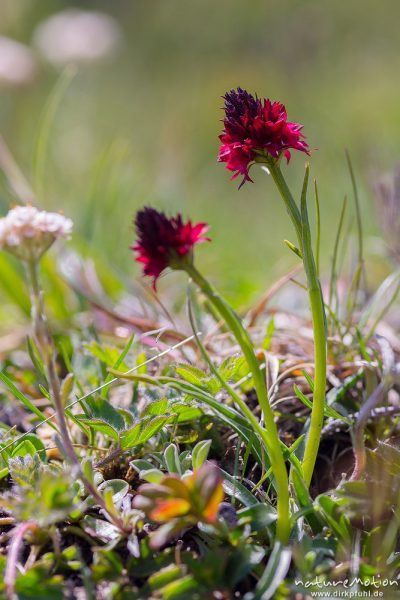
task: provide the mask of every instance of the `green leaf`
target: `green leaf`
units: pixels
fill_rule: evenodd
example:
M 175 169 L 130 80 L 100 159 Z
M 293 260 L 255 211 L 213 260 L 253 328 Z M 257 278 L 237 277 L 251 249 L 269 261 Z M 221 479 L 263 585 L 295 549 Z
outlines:
M 340 512 L 340 504 L 329 496 L 322 494 L 316 498 L 315 502 L 329 526 L 338 538 L 343 542 L 350 544 L 352 537 L 352 529 L 348 518 Z
M 275 508 L 265 503 L 258 503 L 239 510 L 237 514 L 239 519 L 239 523 L 251 522 L 250 523 L 252 530 L 256 532 L 265 529 L 277 520 L 277 513 Z
M 202 417 L 204 413 L 201 409 L 193 407 L 187 407 L 186 409 L 178 413 L 177 418 L 175 422 L 179 424 L 188 423 L 192 422 L 197 421 Z
M 46 463 L 46 449 L 42 441 L 34 434 L 30 433 L 30 434 L 25 435 L 23 441 L 15 448 L 11 448 L 11 455 L 14 459 L 17 456 L 23 456 L 29 454 L 32 456 L 37 453 L 42 461 Z M 26 441 L 27 445 L 23 446 Z
M 239 582 L 243 580 L 252 570 L 259 566 L 265 555 L 265 550 L 259 546 L 254 544 L 252 544 L 236 548 L 233 552 L 231 552 L 225 568 L 225 579 L 226 583 L 229 588 L 235 588 Z
M 217 400 L 210 394 L 188 383 L 177 380 L 168 379 L 168 383 L 169 387 L 185 393 L 212 408 L 216 416 L 226 425 L 231 428 L 242 438 L 245 443 L 251 450 L 259 465 L 269 467 L 268 461 L 265 461 L 265 457 L 261 449 L 261 444 L 259 439 L 253 432 L 245 418 L 241 416 L 239 412 L 234 409 L 223 404 Z
M 119 479 L 113 479 L 111 480 L 107 480 L 100 484 L 98 489 L 103 493 L 107 490 L 112 490 L 112 502 L 116 505 L 122 501 L 129 491 L 129 485 L 126 481 Z
M 244 356 L 232 356 L 226 358 L 221 364 L 219 368 L 219 373 L 223 379 L 228 380 L 237 381 L 243 378 L 249 374 L 249 368 L 246 360 Z
M 164 450 L 164 461 L 166 465 L 167 469 L 169 473 L 174 473 L 179 475 L 183 475 L 182 474 L 179 457 L 179 452 L 177 446 L 172 443 Z
M 149 588 L 153 591 L 159 589 L 181 577 L 183 573 L 182 567 L 178 566 L 174 564 L 171 564 L 154 574 L 149 577 L 148 582 Z
M 41 565 L 36 565 L 27 571 L 18 574 L 15 587 L 17 600 L 63 600 L 65 597 L 64 593 L 65 587 L 60 581 L 59 575 L 51 575 L 45 567 Z
M 90 535 L 97 538 L 105 543 L 109 543 L 113 541 L 117 541 L 121 537 L 121 532 L 114 525 L 109 522 L 102 519 L 93 517 L 87 514 L 82 520 L 82 524 L 83 530 Z
M 291 549 L 284 546 L 279 542 L 276 542 L 274 546 L 263 574 L 257 584 L 255 592 L 250 592 L 244 596 L 244 600 L 269 600 L 274 597 L 275 592 L 284 579 L 289 569 L 291 560 Z
M 315 204 L 315 214 L 316 232 L 315 255 L 316 267 L 318 278 L 320 274 L 320 252 L 321 230 L 320 207 L 318 188 L 316 179 L 314 179 Z
M 112 365 L 114 369 L 118 370 L 124 366 L 124 361 L 133 344 L 135 339 L 134 333 L 129 339 L 126 345 L 121 353 L 113 365 Z M 101 392 L 101 398 L 105 398 L 108 391 L 108 387 L 104 387 Z M 105 384 L 110 382 L 113 378 L 113 374 L 109 373 L 106 378 L 104 382 Z M 126 365 L 125 367 L 126 371 L 128 368 Z
M 221 469 L 224 479 L 223 484 L 224 490 L 228 495 L 233 497 L 240 501 L 243 505 L 248 507 L 252 506 L 258 502 L 257 498 L 237 479 Z
M 162 590 L 162 596 L 163 600 L 187 600 L 191 597 L 193 597 L 191 594 L 195 592 L 199 592 L 199 584 L 193 576 L 188 575 L 176 581 L 172 582 L 166 586 Z
M 198 469 L 204 464 L 207 459 L 212 442 L 212 440 L 204 440 L 197 443 L 192 452 L 192 464 L 194 469 Z
M 28 440 L 24 439 L 21 443 L 17 445 L 17 446 L 12 452 L 12 457 L 14 458 L 18 456 L 24 456 L 28 455 L 33 456 L 36 452 L 36 450 L 32 443 Z
M 26 287 L 23 278 L 14 266 L 13 267 L 12 259 L 2 252 L 0 255 L 0 284 L 4 293 L 28 316 L 30 312 L 30 302 Z
M 354 388 L 357 383 L 363 379 L 365 375 L 363 369 L 360 369 L 356 374 L 351 375 L 344 380 L 341 386 L 336 388 L 332 388 L 328 393 L 326 399 L 326 404 L 331 407 L 336 403 L 340 403 L 341 400 L 345 398 L 348 391 Z
M 48 385 L 47 380 L 44 364 L 37 348 L 32 339 L 28 336 L 27 341 L 28 353 L 37 372 L 41 377 L 43 381 L 42 382 Z
M 133 427 L 124 431 L 119 435 L 119 439 L 121 448 L 125 450 L 133 447 L 139 444 L 138 441 L 141 429 L 141 423 L 136 423 Z
M 345 422 L 350 425 L 351 424 L 350 420 L 345 417 L 335 410 L 329 406 L 325 404 L 324 412 L 325 416 L 344 421 Z M 302 392 L 296 384 L 294 384 L 294 390 L 297 396 L 301 401 L 304 405 L 310 409 L 312 409 L 313 404 L 311 400 L 306 396 Z
M 118 348 L 111 346 L 103 346 L 96 341 L 97 340 L 93 340 L 89 343 L 84 344 L 85 349 L 102 363 L 104 363 L 107 367 L 111 367 L 118 368 L 113 366 L 119 362 L 119 367 L 121 364 L 124 369 L 128 369 L 127 365 L 123 365 L 123 357 L 120 361 L 121 354 Z
M 120 433 L 120 441 L 121 447 L 125 450 L 145 443 L 154 435 L 169 421 L 170 417 L 162 416 L 156 416 L 155 418 L 142 421 L 136 424 L 131 428 Z
M 136 360 L 136 372 L 140 375 L 146 375 L 148 371 L 147 361 L 147 357 L 145 352 L 141 352 L 138 356 Z
M 273 315 L 269 320 L 266 329 L 265 335 L 262 344 L 263 349 L 267 351 L 271 350 L 270 349 L 274 333 L 275 333 L 275 319 Z
M 96 420 L 100 420 L 112 426 L 116 431 L 121 431 L 126 428 L 125 422 L 122 416 L 117 409 L 116 409 L 106 400 L 100 397 L 96 399 L 91 398 L 87 398 L 86 402 L 89 410 L 89 418 Z
M 43 107 L 38 123 L 38 132 L 33 160 L 33 169 L 35 186 L 35 190 L 42 201 L 45 197 L 46 162 L 49 148 L 49 141 L 51 138 L 51 130 L 56 113 L 76 73 L 76 68 L 70 65 L 63 70 L 47 99 Z
M 154 468 L 154 465 L 149 461 L 142 459 L 135 459 L 130 462 L 130 464 L 135 471 L 140 474 L 141 470 L 148 470 Z
M 109 424 L 103 420 L 99 419 L 89 419 L 85 417 L 81 417 L 79 420 L 85 424 L 89 426 L 96 431 L 110 437 L 118 443 L 119 437 L 119 432 L 113 427 Z
M 305 513 L 306 518 L 312 530 L 315 534 L 321 532 L 323 527 L 323 520 L 317 511 L 315 510 L 308 488 L 301 475 L 296 469 L 293 469 L 292 476 L 292 481 L 296 496 L 297 501 L 300 507 L 300 511 L 294 515 L 294 521 Z
M 132 381 L 142 381 L 149 385 L 161 388 L 166 385 L 171 389 L 195 399 L 213 409 L 214 414 L 227 426 L 232 428 L 241 438 L 249 448 L 260 466 L 265 466 L 268 470 L 269 464 L 262 452 L 260 440 L 253 432 L 246 419 L 240 415 L 240 413 L 233 408 L 225 405 L 213 397 L 210 393 L 187 382 L 170 377 L 155 377 L 132 374 L 127 375 L 116 371 L 113 374 L 118 377 Z
M 94 478 L 95 474 L 92 461 L 90 457 L 86 457 L 81 461 L 81 465 L 82 471 L 87 480 L 92 484 L 94 484 Z
M 6 374 L 2 371 L 0 371 L 0 378 L 7 387 L 13 394 L 17 400 L 21 401 L 26 408 L 32 412 L 42 420 L 46 420 L 46 416 L 20 391 Z M 48 420 L 49 425 L 54 429 L 57 430 L 56 426 Z
M 161 430 L 164 426 L 170 419 L 170 417 L 161 416 L 157 416 L 146 424 L 142 429 L 138 440 L 140 444 L 144 444 L 152 437 Z
M 303 369 L 302 372 L 309 386 L 311 391 L 314 392 L 314 382 L 311 376 Z
M 68 373 L 66 377 L 63 380 L 61 386 L 61 397 L 63 406 L 66 406 L 73 388 L 74 380 L 74 376 L 72 373 Z
M 142 411 L 141 417 L 152 415 L 165 415 L 168 409 L 168 401 L 165 397 L 161 399 L 148 404 L 143 412 Z
M 149 482 L 150 483 L 158 484 L 162 480 L 165 475 L 163 472 L 158 469 L 154 468 L 152 469 L 140 471 L 139 477 L 145 481 Z
M 336 236 L 334 245 L 333 256 L 331 262 L 331 270 L 329 288 L 329 306 L 334 309 L 337 314 L 340 309 L 338 300 L 337 289 L 337 282 L 338 274 L 336 268 L 341 237 L 346 213 L 347 203 L 347 196 L 345 196 L 343 202 L 340 215 Z M 336 301 L 334 307 L 333 303 L 334 298 Z
M 176 367 L 176 373 L 186 381 L 201 388 L 208 387 L 203 380 L 207 378 L 207 376 L 204 372 L 197 368 L 190 365 L 184 364 L 179 365 L 181 366 Z
M 292 243 L 289 240 L 285 239 L 284 242 L 288 247 L 295 255 L 301 259 L 302 259 L 302 255 L 301 252 L 298 247 L 297 247 Z

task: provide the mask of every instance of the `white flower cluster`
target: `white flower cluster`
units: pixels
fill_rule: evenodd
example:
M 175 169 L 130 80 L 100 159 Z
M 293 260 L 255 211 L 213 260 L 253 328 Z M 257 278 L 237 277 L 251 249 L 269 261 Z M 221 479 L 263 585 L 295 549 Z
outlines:
M 20 86 L 32 83 L 35 77 L 37 70 L 37 64 L 32 51 L 30 48 L 12 39 L 0 35 L 0 85 L 11 86 Z
M 0 249 L 4 249 L 9 251 L 20 258 L 26 260 L 38 260 L 57 238 L 69 239 L 73 226 L 72 220 L 58 213 L 48 212 L 39 210 L 31 205 L 19 206 L 12 208 L 4 218 L 0 219 Z
M 117 48 L 122 36 L 121 31 L 116 21 L 107 14 L 96 11 L 87 11 L 76 9 L 67 9 L 51 16 L 39 25 L 34 34 L 34 43 L 45 59 L 56 66 L 61 66 L 71 63 L 88 63 L 102 59 L 110 55 Z

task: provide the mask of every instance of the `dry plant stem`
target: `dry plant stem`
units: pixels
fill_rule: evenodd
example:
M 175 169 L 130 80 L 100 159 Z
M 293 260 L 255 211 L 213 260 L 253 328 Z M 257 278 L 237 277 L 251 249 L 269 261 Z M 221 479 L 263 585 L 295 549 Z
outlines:
M 7 179 L 9 186 L 21 203 L 25 204 L 29 202 L 34 202 L 35 197 L 33 192 L 11 153 L 3 137 L 0 134 L 0 167 Z
M 5 526 L 14 525 L 15 523 L 15 518 L 13 517 L 1 517 L 0 520 L 0 526 Z
M 110 517 L 112 521 L 121 531 L 126 532 L 122 520 L 110 514 L 102 497 L 88 479 L 83 475 L 80 463 L 77 457 L 70 437 L 60 390 L 60 385 L 56 370 L 53 342 L 48 327 L 43 304 L 43 297 L 39 282 L 38 265 L 37 261 L 32 260 L 27 262 L 28 274 L 30 283 L 31 295 L 32 317 L 34 328 L 35 339 L 46 369 L 51 396 L 53 400 L 62 442 L 69 462 L 77 468 L 80 477 L 87 491 Z
M 256 323 L 257 319 L 264 310 L 270 299 L 289 281 L 297 274 L 301 268 L 301 265 L 298 265 L 292 269 L 292 270 L 277 281 L 265 292 L 257 303 L 249 312 L 246 318 L 249 327 L 253 327 Z
M 355 464 L 350 480 L 359 480 L 364 471 L 366 463 L 366 452 L 364 440 L 364 431 L 368 421 L 373 411 L 381 401 L 388 386 L 387 381 L 382 381 L 363 405 L 358 416 L 354 431 L 354 437 L 353 441 Z
M 103 468 L 108 464 L 113 461 L 117 458 L 122 454 L 124 453 L 124 451 L 121 447 L 117 447 L 105 457 L 99 461 L 95 464 L 95 468 L 98 469 Z
M 194 266 L 187 261 L 184 268 L 188 274 L 209 300 L 224 320 L 240 346 L 253 376 L 254 386 L 256 390 L 258 401 L 263 413 L 267 435 L 263 438 L 266 444 L 277 487 L 277 511 L 278 515 L 276 535 L 279 541 L 287 543 L 290 533 L 291 525 L 289 507 L 289 489 L 287 472 L 284 458 L 281 450 L 279 436 L 272 409 L 270 405 L 264 377 L 262 373 L 250 339 L 240 320 L 230 307 Z
M 10 546 L 7 559 L 7 564 L 4 577 L 4 582 L 6 589 L 6 595 L 9 600 L 13 600 L 14 597 L 15 583 L 17 571 L 17 564 L 22 544 L 26 533 L 30 530 L 35 530 L 37 526 L 35 522 L 31 521 L 20 523 L 13 531 L 12 540 Z
M 302 463 L 304 479 L 308 487 L 311 482 L 319 446 L 324 417 L 326 385 L 326 365 L 327 345 L 326 336 L 324 303 L 314 258 L 312 252 L 305 244 L 305 232 L 308 228 L 308 223 L 304 223 L 304 217 L 296 204 L 283 176 L 278 164 L 272 162 L 268 166 L 275 183 L 285 203 L 287 210 L 295 229 L 307 279 L 309 299 L 313 324 L 315 365 L 313 407 L 311 414 L 311 420 Z

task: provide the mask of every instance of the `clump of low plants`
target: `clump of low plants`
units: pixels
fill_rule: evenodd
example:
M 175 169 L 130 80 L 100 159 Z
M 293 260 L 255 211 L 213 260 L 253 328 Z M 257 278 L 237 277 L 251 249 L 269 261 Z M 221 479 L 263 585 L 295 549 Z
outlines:
M 317 594 L 395 594 L 400 586 L 399 505 L 400 475 L 399 394 L 400 378 L 398 333 L 388 317 L 400 289 L 399 271 L 392 272 L 375 293 L 368 288 L 360 203 L 353 167 L 347 154 L 356 225 L 356 260 L 346 268 L 346 198 L 340 211 L 330 272 L 325 275 L 320 268 L 321 220 L 318 186 L 314 181 L 315 227 L 309 213 L 309 163 L 298 196 L 288 186 L 285 169 L 294 152 L 312 155 L 300 123 L 289 121 L 284 105 L 237 88 L 224 95 L 224 116 L 218 160 L 247 186 L 259 166 L 269 175 L 283 203 L 295 238 L 284 242 L 299 264 L 246 312 L 237 313 L 196 264 L 198 245 L 210 248 L 209 225 L 146 206 L 134 218 L 136 239 L 131 248 L 151 284 L 141 298 L 129 296 L 120 281 L 117 287 L 124 302 L 113 304 L 107 285 L 118 276 L 65 250 L 52 258 L 52 246 L 71 238 L 73 222 L 62 214 L 43 211 L 32 205 L 16 206 L 0 221 L 0 248 L 12 257 L 6 275 L 19 285 L 13 301 L 24 312 L 27 335 L 5 353 L 1 364 L 0 447 L 0 593 L 6 598 L 164 599 L 169 600 L 307 598 Z M 174 316 L 164 304 L 160 279 L 168 270 L 183 271 L 188 278 L 187 305 Z M 268 302 L 284 285 L 290 285 L 298 302 L 308 301 L 307 316 L 268 307 Z M 398 190 L 379 187 L 393 216 Z M 129 314 L 120 308 L 134 301 L 144 312 Z M 393 239 L 394 218 L 383 223 Z M 25 281 L 28 285 L 30 302 L 25 301 Z

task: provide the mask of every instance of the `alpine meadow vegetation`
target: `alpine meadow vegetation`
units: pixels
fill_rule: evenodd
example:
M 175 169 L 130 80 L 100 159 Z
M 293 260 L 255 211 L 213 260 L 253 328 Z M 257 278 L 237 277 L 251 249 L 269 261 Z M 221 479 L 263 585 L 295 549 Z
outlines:
M 132 219 L 132 274 L 139 264 L 143 272 L 139 284 L 126 283 L 115 263 L 105 264 L 80 249 L 72 220 L 61 212 L 42 210 L 40 198 L 19 196 L 15 178 L 25 181 L 10 152 L 3 175 L 15 193 L 15 204 L 0 220 L 1 288 L 10 306 L 9 334 L 0 339 L 0 597 L 7 599 L 226 600 L 308 599 L 323 593 L 325 597 L 374 597 L 396 598 L 400 593 L 400 376 L 398 320 L 390 318 L 400 293 L 399 248 L 399 174 L 376 183 L 376 200 L 381 217 L 391 274 L 374 290 L 369 281 L 358 186 L 349 152 L 345 162 L 355 218 L 348 220 L 350 202 L 346 197 L 337 215 L 336 234 L 329 270 L 321 267 L 321 226 L 325 206 L 316 179 L 310 184 L 313 150 L 300 123 L 289 121 L 285 105 L 238 88 L 225 93 L 218 159 L 239 183 L 239 195 L 259 177 L 268 177 L 275 187 L 259 217 L 268 233 L 268 212 L 284 208 L 289 239 L 281 251 L 292 253 L 297 265 L 244 310 L 233 307 L 206 274 L 197 255 L 213 252 L 213 237 L 222 234 L 204 222 L 190 220 L 183 205 L 175 215 L 144 203 Z M 289 184 L 292 163 L 307 158 L 298 194 Z M 176 271 L 186 290 L 168 284 L 171 271 Z M 355 251 L 349 252 L 349 221 L 356 233 Z M 226 206 L 226 225 L 229 229 L 230 207 Z M 248 232 L 236 243 L 245 245 Z M 294 302 L 285 304 L 285 292 Z

